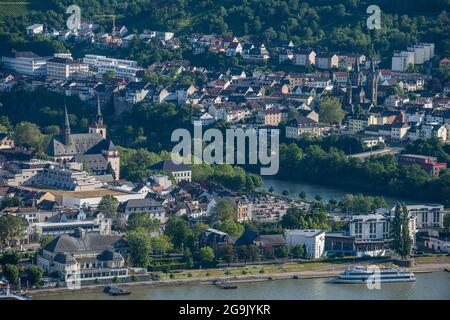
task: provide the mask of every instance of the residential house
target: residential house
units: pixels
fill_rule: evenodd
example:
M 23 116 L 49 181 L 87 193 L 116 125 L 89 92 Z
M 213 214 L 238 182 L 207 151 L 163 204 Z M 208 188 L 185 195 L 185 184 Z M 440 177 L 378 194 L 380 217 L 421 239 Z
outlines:
M 339 59 L 337 55 L 336 54 L 322 53 L 318 53 L 315 57 L 315 66 L 319 69 L 323 69 L 327 70 L 329 69 L 338 68 Z
M 7 133 L 0 133 L 0 150 L 3 149 L 10 149 L 14 148 L 15 144 L 14 140 L 11 134 Z
M 445 214 L 443 205 L 433 205 L 430 204 L 426 205 L 406 205 L 409 214 L 417 217 L 417 229 L 443 228 L 444 224 L 444 216 Z
M 294 65 L 301 66 L 307 66 L 314 65 L 316 60 L 316 54 L 313 50 L 307 49 L 295 49 L 294 51 L 294 55 L 292 59 Z
M 286 138 L 291 139 L 299 140 L 304 136 L 319 137 L 323 136 L 325 133 L 331 130 L 331 126 L 327 124 L 323 123 L 319 123 L 309 118 L 304 117 L 300 117 L 296 119 L 291 121 L 286 127 Z
M 182 164 L 175 164 L 173 161 L 169 160 L 165 160 L 155 164 L 150 167 L 151 170 L 159 170 L 168 171 L 172 174 L 174 178 L 176 183 L 178 183 L 182 181 L 186 181 L 190 182 L 192 178 L 192 170 L 190 166 Z

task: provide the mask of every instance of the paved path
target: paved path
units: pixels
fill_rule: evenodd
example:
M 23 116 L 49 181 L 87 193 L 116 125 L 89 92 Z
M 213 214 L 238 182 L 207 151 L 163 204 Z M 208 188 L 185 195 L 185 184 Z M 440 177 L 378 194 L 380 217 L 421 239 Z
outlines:
M 382 155 L 393 154 L 391 155 L 398 154 L 405 148 L 399 147 L 386 147 L 386 148 L 379 150 L 372 151 L 360 153 L 356 154 L 348 155 L 349 158 L 354 158 L 365 159 L 373 156 Z

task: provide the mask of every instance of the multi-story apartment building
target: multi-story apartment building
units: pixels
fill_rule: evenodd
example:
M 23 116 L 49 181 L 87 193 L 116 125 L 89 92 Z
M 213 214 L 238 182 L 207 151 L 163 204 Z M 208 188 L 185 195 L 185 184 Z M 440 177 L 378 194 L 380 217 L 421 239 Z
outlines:
M 382 214 L 378 213 L 365 215 L 355 215 L 350 219 L 348 236 L 354 237 L 355 248 L 358 256 L 367 255 L 375 256 L 382 255 L 391 238 L 391 225 L 394 209 L 390 213 Z M 409 220 L 409 228 L 410 236 L 413 242 L 413 246 L 415 246 L 415 236 L 417 228 L 417 219 L 414 215 L 410 215 Z
M 278 126 L 282 120 L 282 114 L 281 110 L 277 109 L 268 109 L 258 113 L 258 122 L 268 126 Z
M 399 71 L 403 72 L 407 70 L 410 65 L 414 66 L 414 52 L 408 51 L 402 51 L 400 52 L 394 52 L 392 59 L 392 65 L 391 69 L 394 71 Z
M 315 64 L 316 54 L 313 50 L 303 49 L 297 49 L 299 50 L 294 50 L 292 60 L 294 65 L 303 66 L 308 66 L 313 65 Z
M 318 53 L 315 58 L 315 66 L 319 69 L 327 69 L 338 68 L 339 63 L 339 59 L 337 55 L 336 54 L 322 53 Z
M 292 120 L 286 128 L 286 138 L 298 140 L 303 136 L 319 137 L 324 135 L 326 132 L 330 131 L 331 127 L 330 125 L 323 123 L 318 123 L 311 119 L 305 117 L 301 117 L 298 119 Z
M 98 73 L 103 74 L 107 72 L 114 72 L 118 78 L 129 78 L 136 77 L 137 73 L 143 68 L 138 67 L 137 61 L 120 59 L 110 58 L 103 56 L 87 54 L 83 59 L 83 62 L 87 64 L 93 68 L 97 69 Z
M 401 165 L 411 165 L 416 164 L 418 165 L 431 176 L 439 176 L 440 172 L 447 168 L 447 164 L 444 162 L 441 163 L 437 162 L 437 158 L 435 157 L 419 155 L 409 154 L 401 154 L 398 158 L 398 163 Z
M 443 228 L 444 214 L 445 214 L 443 205 L 407 205 L 407 209 L 409 214 L 417 217 L 417 229 L 438 228 Z
M 163 206 L 163 203 L 152 199 L 145 198 L 143 199 L 133 199 L 129 200 L 123 204 L 121 210 L 124 214 L 127 220 L 129 215 L 133 213 L 140 212 L 144 212 L 148 214 L 150 218 L 158 220 L 162 223 L 164 223 L 167 221 L 166 212 Z
M 110 235 L 111 231 L 112 219 L 99 212 L 94 215 L 87 216 L 84 212 L 80 211 L 75 217 L 71 217 L 63 213 L 59 213 L 47 219 L 47 221 L 33 223 L 30 226 L 32 232 L 31 237 L 36 241 L 40 241 L 43 237 L 50 236 L 58 236 L 64 234 L 72 234 L 77 231 L 77 229 L 81 228 L 86 232 L 93 232 L 98 233 L 101 235 Z
M 89 67 L 87 64 L 68 58 L 55 57 L 47 61 L 46 68 L 46 74 L 47 78 L 52 79 L 58 79 L 63 80 L 68 79 L 77 75 L 83 76 L 87 75 L 89 71 Z
M 18 74 L 35 77 L 41 77 L 46 75 L 46 65 L 48 58 L 41 57 L 31 52 L 12 52 L 10 55 L 2 56 L 3 68 L 10 70 Z

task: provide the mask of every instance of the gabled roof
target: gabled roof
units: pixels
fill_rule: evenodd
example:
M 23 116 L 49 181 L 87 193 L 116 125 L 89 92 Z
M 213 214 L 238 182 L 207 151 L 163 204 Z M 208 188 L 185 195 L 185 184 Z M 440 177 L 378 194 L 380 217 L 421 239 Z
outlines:
M 181 164 L 176 164 L 170 160 L 166 160 L 159 162 L 151 166 L 150 169 L 155 170 L 166 170 L 171 172 L 188 171 L 192 169 L 189 165 Z
M 46 245 L 43 249 L 49 251 L 53 253 L 72 253 L 83 252 L 102 251 L 108 249 L 113 249 L 115 244 L 122 236 L 104 236 L 97 233 L 87 233 L 82 237 L 77 237 L 73 235 L 64 234 L 59 236 Z

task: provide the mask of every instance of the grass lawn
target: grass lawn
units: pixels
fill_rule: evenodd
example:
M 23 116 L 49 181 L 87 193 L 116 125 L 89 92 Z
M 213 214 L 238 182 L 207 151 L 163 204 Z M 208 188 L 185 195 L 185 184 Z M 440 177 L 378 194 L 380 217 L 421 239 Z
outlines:
M 413 258 L 417 264 L 425 264 L 442 263 L 446 263 L 446 264 L 450 263 L 450 256 L 418 256 Z
M 210 278 L 230 276 L 255 275 L 266 274 L 268 275 L 273 274 L 279 274 L 293 272 L 311 271 L 317 269 L 331 267 L 335 264 L 323 262 L 312 262 L 310 263 L 291 263 L 277 264 L 255 265 L 249 265 L 241 267 L 237 267 L 205 269 L 185 270 L 181 270 L 181 272 L 173 272 L 173 279 L 204 278 Z M 170 279 L 169 276 L 161 272 L 158 272 L 162 279 Z
M 229 277 L 247 275 L 276 274 L 311 271 L 339 267 L 345 264 L 353 264 L 353 258 L 351 259 L 342 259 L 331 262 L 320 262 L 322 261 L 302 263 L 290 262 L 281 264 L 249 265 L 238 267 L 202 269 L 188 270 L 182 270 L 173 273 L 173 279 L 176 280 L 194 278 L 212 278 L 231 276 Z M 450 263 L 450 256 L 422 256 L 414 258 L 417 264 Z M 157 272 L 163 280 L 167 280 L 171 277 L 161 272 Z M 377 262 L 373 262 L 373 264 L 377 264 Z

